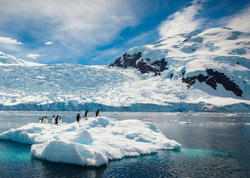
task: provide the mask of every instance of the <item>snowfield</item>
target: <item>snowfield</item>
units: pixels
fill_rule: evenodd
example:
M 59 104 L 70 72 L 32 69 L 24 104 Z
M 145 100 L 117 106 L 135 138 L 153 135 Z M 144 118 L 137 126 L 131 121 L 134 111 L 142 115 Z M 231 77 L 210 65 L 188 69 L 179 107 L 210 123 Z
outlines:
M 197 30 L 187 34 L 181 34 L 159 40 L 155 43 L 130 49 L 126 53 L 132 55 L 140 52 L 142 55 L 141 59 L 153 61 L 165 59 L 167 63 L 166 69 L 156 76 L 152 73 L 147 73 L 143 74 L 136 69 L 129 67 L 125 69 L 116 67 L 100 66 L 89 66 L 70 64 L 54 64 L 50 65 L 28 64 L 7 54 L 0 53 L 0 110 L 95 110 L 99 108 L 106 111 L 210 111 L 233 112 L 249 112 L 250 108 L 250 34 L 236 31 L 226 28 L 213 28 L 205 30 Z M 200 82 L 196 79 L 189 89 L 187 83 L 183 83 L 181 79 L 201 75 L 207 76 L 207 68 L 225 75 L 228 79 L 236 84 L 242 92 L 237 96 L 231 91 L 226 89 L 222 84 L 217 83 L 216 90 L 204 82 Z
M 174 140 L 170 140 L 163 135 L 155 126 L 148 122 L 144 122 L 137 120 L 127 120 L 119 121 L 115 119 L 106 117 L 101 117 L 95 118 L 89 117 L 87 121 L 82 119 L 79 123 L 76 122 L 68 124 L 63 123 L 59 125 L 50 124 L 32 123 L 29 124 L 16 129 L 11 129 L 0 134 L 0 140 L 10 140 L 31 145 L 31 154 L 38 158 L 54 162 L 74 164 L 84 166 L 99 166 L 108 163 L 109 160 L 120 159 L 126 156 L 138 156 L 142 154 L 149 154 L 161 149 L 178 149 L 182 146 Z
M 4 65 L 5 66 L 41 66 L 42 64 L 32 62 L 23 60 L 21 59 L 19 59 L 14 56 L 7 54 L 4 53 L 0 51 L 0 66 Z

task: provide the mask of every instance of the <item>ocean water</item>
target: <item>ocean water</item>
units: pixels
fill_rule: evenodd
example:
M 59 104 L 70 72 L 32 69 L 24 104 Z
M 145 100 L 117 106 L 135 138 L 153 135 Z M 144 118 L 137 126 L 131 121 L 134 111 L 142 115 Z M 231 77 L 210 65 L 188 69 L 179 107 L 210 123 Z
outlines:
M 115 112 L 111 113 L 107 112 L 100 114 L 118 119 L 139 119 L 151 122 L 157 126 L 168 138 L 176 140 L 183 145 L 180 151 L 161 150 L 156 153 L 148 155 L 143 155 L 139 157 L 129 157 L 119 160 L 110 161 L 107 165 L 99 167 L 84 167 L 66 164 L 59 164 L 37 159 L 30 156 L 30 146 L 8 141 L 0 141 L 0 177 L 75 177 L 250 177 L 250 114 L 244 113 L 233 114 L 223 113 L 137 113 Z M 76 112 L 22 112 L 0 111 L 0 132 L 11 128 L 15 128 L 31 122 L 37 122 L 38 118 L 44 115 L 50 116 L 56 114 L 60 114 L 64 122 L 72 122 L 75 120 Z

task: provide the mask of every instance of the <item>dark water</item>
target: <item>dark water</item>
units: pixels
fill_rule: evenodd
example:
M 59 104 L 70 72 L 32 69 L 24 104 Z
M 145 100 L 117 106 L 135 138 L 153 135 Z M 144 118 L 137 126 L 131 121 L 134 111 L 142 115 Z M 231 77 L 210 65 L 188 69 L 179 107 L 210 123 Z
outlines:
M 107 166 L 97 167 L 83 167 L 71 165 L 51 163 L 46 161 L 35 159 L 30 156 L 30 146 L 6 141 L 0 141 L 0 177 L 97 177 L 250 177 L 250 114 L 197 113 L 101 113 L 101 114 L 119 119 L 139 119 L 152 122 L 169 138 L 177 141 L 184 146 L 180 151 L 175 151 L 161 150 L 154 154 L 137 157 L 130 157 L 119 160 L 111 161 Z M 0 132 L 14 127 L 18 127 L 27 123 L 35 122 L 39 116 L 57 114 L 49 112 L 0 112 Z M 64 122 L 73 122 L 76 112 L 61 112 L 62 117 Z

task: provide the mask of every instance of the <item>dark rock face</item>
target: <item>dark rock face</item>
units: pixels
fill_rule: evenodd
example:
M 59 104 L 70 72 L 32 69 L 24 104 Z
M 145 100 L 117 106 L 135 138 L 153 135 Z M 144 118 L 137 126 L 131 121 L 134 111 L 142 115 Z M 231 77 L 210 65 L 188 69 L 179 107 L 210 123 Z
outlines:
M 136 66 L 136 62 L 141 58 L 142 54 L 140 51 L 139 53 L 137 53 L 133 55 L 127 54 L 128 53 L 123 54 L 123 56 L 116 59 L 115 62 L 110 64 L 109 66 L 112 67 L 116 67 L 114 66 L 124 68 L 131 67 L 135 68 Z
M 188 84 L 187 87 L 189 88 L 195 83 L 196 79 L 200 82 L 204 82 L 208 85 L 212 87 L 212 88 L 216 90 L 217 86 L 217 83 L 222 84 L 225 89 L 231 91 L 237 96 L 242 96 L 243 91 L 240 89 L 238 85 L 234 83 L 235 82 L 231 80 L 223 73 L 221 73 L 212 69 L 207 69 L 206 72 L 207 72 L 207 76 L 205 76 L 201 74 L 195 76 L 184 78 L 182 78 L 182 82 L 184 82 Z
M 126 53 L 121 57 L 117 58 L 114 63 L 112 63 L 108 66 L 113 67 L 117 67 L 124 68 L 131 67 L 135 68 L 141 72 L 142 74 L 152 72 L 156 73 L 154 74 L 156 75 L 160 75 L 164 70 L 169 69 L 166 67 L 168 63 L 164 60 L 166 59 L 157 60 L 153 62 L 150 62 L 151 60 L 147 58 L 148 59 L 144 59 L 142 58 L 142 54 L 143 53 L 139 52 L 132 55 Z

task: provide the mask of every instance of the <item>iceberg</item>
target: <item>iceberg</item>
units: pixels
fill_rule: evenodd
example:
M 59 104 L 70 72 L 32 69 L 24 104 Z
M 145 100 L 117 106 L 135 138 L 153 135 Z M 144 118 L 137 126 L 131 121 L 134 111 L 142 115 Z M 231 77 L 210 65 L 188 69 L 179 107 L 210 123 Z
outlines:
M 138 120 L 120 120 L 122 121 L 107 117 L 88 117 L 88 120 L 81 120 L 78 124 L 77 122 L 69 123 L 62 123 L 59 125 L 51 124 L 31 123 L 15 129 L 10 129 L 0 134 L 0 140 L 9 140 L 32 145 L 31 146 L 31 153 L 34 157 L 52 162 L 73 164 L 83 166 L 99 166 L 108 163 L 109 160 L 120 159 L 129 156 L 139 156 L 142 154 L 149 154 L 161 149 L 178 149 L 182 146 L 178 142 L 169 139 L 157 128 L 151 123 Z

